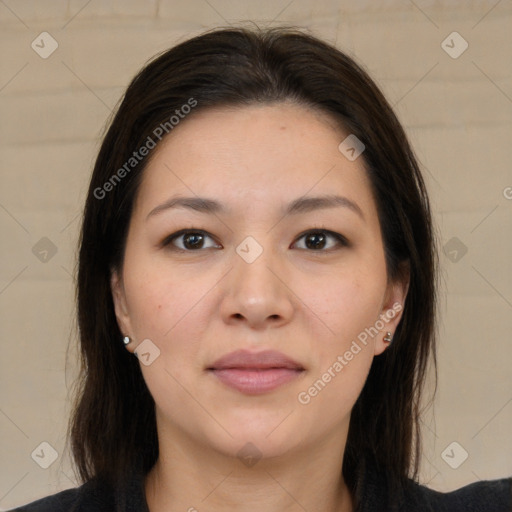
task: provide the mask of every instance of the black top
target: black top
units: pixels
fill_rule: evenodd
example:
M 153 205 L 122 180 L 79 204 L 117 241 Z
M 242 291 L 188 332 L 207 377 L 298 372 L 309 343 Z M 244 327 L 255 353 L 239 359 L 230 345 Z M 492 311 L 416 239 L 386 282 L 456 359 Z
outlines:
M 475 482 L 452 492 L 443 493 L 432 490 L 409 479 L 405 493 L 398 509 L 391 509 L 389 505 L 388 487 L 385 474 L 381 473 L 370 467 L 362 480 L 362 512 L 390 512 L 394 510 L 398 512 L 512 512 L 512 477 L 496 480 Z M 124 488 L 115 491 L 103 482 L 91 480 L 79 487 L 62 491 L 12 510 L 11 512 L 149 512 L 145 497 L 143 476 L 133 475 Z

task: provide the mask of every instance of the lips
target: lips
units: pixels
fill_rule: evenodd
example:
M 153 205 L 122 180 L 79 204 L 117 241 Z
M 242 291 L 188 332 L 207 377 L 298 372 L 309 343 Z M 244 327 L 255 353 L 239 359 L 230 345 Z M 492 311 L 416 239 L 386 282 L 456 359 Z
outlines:
M 280 352 L 271 350 L 255 353 L 244 350 L 238 350 L 222 357 L 216 361 L 207 369 L 211 370 L 235 369 L 258 369 L 263 370 L 273 368 L 282 368 L 294 370 L 305 370 L 300 364 Z
M 212 374 L 223 384 L 244 394 L 255 395 L 269 392 L 295 379 L 305 371 L 302 365 L 281 353 L 276 351 L 266 351 L 255 353 L 244 350 L 239 350 L 226 355 L 216 361 L 207 370 Z

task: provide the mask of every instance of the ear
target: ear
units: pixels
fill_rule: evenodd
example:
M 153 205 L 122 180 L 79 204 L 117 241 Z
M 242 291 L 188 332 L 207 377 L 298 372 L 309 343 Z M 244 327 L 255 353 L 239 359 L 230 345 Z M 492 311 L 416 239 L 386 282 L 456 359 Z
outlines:
M 384 324 L 377 337 L 375 345 L 375 355 L 381 354 L 390 346 L 383 339 L 388 331 L 394 336 L 403 314 L 410 281 L 410 268 L 408 262 L 400 264 L 400 269 L 399 276 L 393 281 L 389 281 L 387 287 L 385 296 L 378 320 Z
M 118 270 L 112 270 L 110 284 L 117 322 L 120 330 L 123 335 L 132 337 L 132 328 L 127 306 L 123 280 Z M 130 350 L 130 346 L 127 346 L 128 350 Z M 120 344 L 121 340 L 119 340 Z

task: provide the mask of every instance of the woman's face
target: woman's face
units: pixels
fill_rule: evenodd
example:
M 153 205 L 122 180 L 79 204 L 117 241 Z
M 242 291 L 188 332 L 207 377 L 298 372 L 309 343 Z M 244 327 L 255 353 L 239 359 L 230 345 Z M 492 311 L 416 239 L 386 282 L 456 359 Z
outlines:
M 122 272 L 111 276 L 117 318 L 121 331 L 133 339 L 127 350 L 137 350 L 143 376 L 156 404 L 158 428 L 172 439 L 179 439 L 232 456 L 251 443 L 263 457 L 284 454 L 346 435 L 351 410 L 361 391 L 374 356 L 385 350 L 384 334 L 396 330 L 408 285 L 387 283 L 383 244 L 376 207 L 360 157 L 351 162 L 337 148 L 348 135 L 336 128 L 331 118 L 293 104 L 279 104 L 204 111 L 182 121 L 156 150 L 144 174 L 131 219 Z M 270 350 L 279 352 L 296 363 L 289 368 L 278 358 L 215 364 L 219 358 L 238 350 L 254 354 Z M 172 207 L 164 207 L 170 199 L 191 198 Z M 335 196 L 343 197 L 334 203 L 311 199 Z M 191 231 L 171 238 L 180 230 Z

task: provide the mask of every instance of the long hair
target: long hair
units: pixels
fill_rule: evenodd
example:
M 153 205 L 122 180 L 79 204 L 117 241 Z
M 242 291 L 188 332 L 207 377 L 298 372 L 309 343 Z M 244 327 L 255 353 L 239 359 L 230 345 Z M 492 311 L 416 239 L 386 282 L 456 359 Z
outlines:
M 110 121 L 96 160 L 86 200 L 80 238 L 77 284 L 77 303 L 81 372 L 68 432 L 75 464 L 82 482 L 96 477 L 116 485 L 134 470 L 146 475 L 159 457 L 154 402 L 143 379 L 138 360 L 124 348 L 114 311 L 110 285 L 111 270 L 122 268 L 125 244 L 133 205 L 149 155 L 135 162 L 129 158 L 151 138 L 159 143 L 154 130 L 163 125 L 169 133 L 172 128 L 171 116 L 185 105 L 193 105 L 188 116 L 209 107 L 239 106 L 290 101 L 327 112 L 345 132 L 353 134 L 366 146 L 361 157 L 377 207 L 383 240 L 388 280 L 400 279 L 407 268 L 411 276 L 403 314 L 390 347 L 373 361 L 366 383 L 352 411 L 342 469 L 347 484 L 357 498 L 361 475 L 370 461 L 387 474 L 390 489 L 400 491 L 408 478 L 417 479 L 421 452 L 421 403 L 429 360 L 433 362 L 437 384 L 436 335 L 437 251 L 428 196 L 419 166 L 406 136 L 389 103 L 363 68 L 341 50 L 294 27 L 269 29 L 223 28 L 209 31 L 185 41 L 153 58 L 132 80 Z

